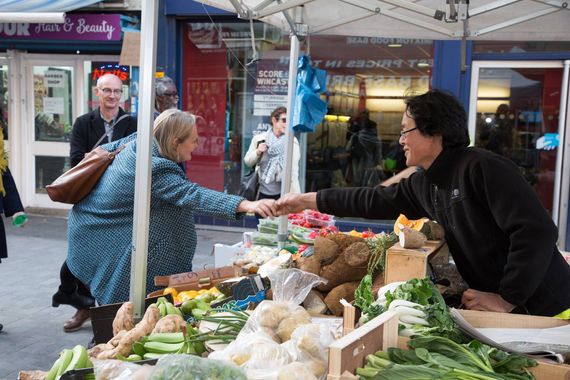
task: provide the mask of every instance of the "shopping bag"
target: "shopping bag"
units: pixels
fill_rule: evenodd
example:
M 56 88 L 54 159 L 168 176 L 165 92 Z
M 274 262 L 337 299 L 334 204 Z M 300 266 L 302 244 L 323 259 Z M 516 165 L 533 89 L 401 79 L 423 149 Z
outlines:
M 248 200 L 253 201 L 257 200 L 258 196 L 259 188 L 259 171 L 257 166 L 247 174 L 245 175 L 241 184 L 240 189 L 238 195 L 242 196 Z
M 72 204 L 76 204 L 88 195 L 92 190 L 114 158 L 125 146 L 125 144 L 113 152 L 109 152 L 98 146 L 90 152 L 86 154 L 82 161 L 74 167 L 64 173 L 51 184 L 46 186 L 46 190 L 51 200 L 58 202 Z

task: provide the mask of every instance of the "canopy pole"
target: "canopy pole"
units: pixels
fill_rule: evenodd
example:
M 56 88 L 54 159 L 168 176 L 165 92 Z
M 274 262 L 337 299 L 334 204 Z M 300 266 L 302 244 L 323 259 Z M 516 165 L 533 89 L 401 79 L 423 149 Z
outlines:
M 299 40 L 296 34 L 292 33 L 290 37 L 291 43 L 289 63 L 289 79 L 287 99 L 287 126 L 285 134 L 286 140 L 285 166 L 282 178 L 281 191 L 281 197 L 290 192 L 293 160 L 294 134 L 291 124 L 293 117 L 292 118 L 296 93 L 298 60 L 299 54 Z M 288 235 L 288 216 L 284 215 L 279 218 L 278 237 L 278 247 L 283 248 Z
M 133 303 L 135 317 L 141 317 L 144 312 L 144 302 L 146 295 L 146 286 L 150 205 L 152 136 L 154 93 L 154 75 L 156 64 L 157 1 L 152 0 L 143 0 L 141 11 L 141 38 L 140 57 L 139 106 L 137 130 L 137 145 L 134 199 L 133 228 L 131 259 L 130 299 Z

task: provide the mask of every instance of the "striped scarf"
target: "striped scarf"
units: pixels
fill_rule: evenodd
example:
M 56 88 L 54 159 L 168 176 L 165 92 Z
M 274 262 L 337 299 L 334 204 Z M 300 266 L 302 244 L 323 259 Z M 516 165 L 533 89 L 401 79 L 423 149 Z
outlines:
M 279 137 L 276 136 L 270 128 L 267 134 L 267 142 L 268 150 L 263 154 L 267 155 L 266 159 L 268 160 L 267 165 L 267 169 L 261 175 L 261 180 L 268 184 L 274 182 L 280 182 L 282 177 L 283 167 L 284 169 L 285 150 L 286 138 L 284 134 Z

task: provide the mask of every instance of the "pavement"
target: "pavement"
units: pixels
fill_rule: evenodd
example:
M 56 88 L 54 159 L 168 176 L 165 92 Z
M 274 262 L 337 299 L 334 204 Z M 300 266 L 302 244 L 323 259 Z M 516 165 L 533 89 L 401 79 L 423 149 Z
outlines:
M 0 335 L 0 379 L 17 379 L 19 370 L 49 370 L 63 348 L 71 348 L 78 344 L 87 345 L 93 335 L 91 324 L 87 321 L 79 331 L 68 333 L 63 332 L 63 324 L 74 314 L 75 308 L 64 305 L 54 309 L 51 305 L 51 298 L 59 286 L 59 271 L 67 253 L 67 219 L 62 217 L 30 215 L 28 223 L 24 228 L 13 228 L 9 220 L 5 220 L 9 257 L 0 263 L 0 323 L 5 326 Z M 213 266 L 213 243 L 234 244 L 242 240 L 242 233 L 247 229 L 204 225 L 197 225 L 198 243 L 193 265 L 195 270 Z

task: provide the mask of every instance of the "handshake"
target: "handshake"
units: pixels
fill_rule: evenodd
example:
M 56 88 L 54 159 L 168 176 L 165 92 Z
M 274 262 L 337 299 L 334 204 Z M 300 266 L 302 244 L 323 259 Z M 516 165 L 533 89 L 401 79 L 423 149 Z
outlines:
M 277 200 L 271 199 L 263 199 L 256 201 L 242 201 L 238 207 L 237 212 L 245 212 L 258 214 L 264 218 L 267 217 L 274 217 L 299 212 L 305 209 L 310 208 L 316 209 L 316 193 L 311 193 L 297 194 L 289 193 Z

